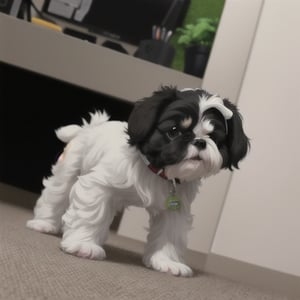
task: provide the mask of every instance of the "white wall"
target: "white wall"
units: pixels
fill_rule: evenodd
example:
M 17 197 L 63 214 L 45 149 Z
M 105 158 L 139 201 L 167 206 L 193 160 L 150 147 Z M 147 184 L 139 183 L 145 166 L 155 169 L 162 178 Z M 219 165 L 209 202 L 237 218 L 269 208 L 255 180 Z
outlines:
M 300 20 L 299 16 L 300 8 L 300 0 L 265 0 L 263 9 L 254 44 L 238 102 L 244 117 L 246 130 L 252 140 L 252 148 L 249 156 L 242 165 L 240 170 L 234 174 L 232 180 L 211 252 L 224 256 L 272 269 L 295 275 L 300 275 L 300 160 L 300 114 Z
M 204 77 L 202 87 L 207 90 L 212 91 L 230 99 L 232 102 L 236 103 L 247 64 L 253 41 L 257 24 L 260 14 L 263 0 L 226 0 L 222 14 L 220 25 L 217 31 L 214 43 Z

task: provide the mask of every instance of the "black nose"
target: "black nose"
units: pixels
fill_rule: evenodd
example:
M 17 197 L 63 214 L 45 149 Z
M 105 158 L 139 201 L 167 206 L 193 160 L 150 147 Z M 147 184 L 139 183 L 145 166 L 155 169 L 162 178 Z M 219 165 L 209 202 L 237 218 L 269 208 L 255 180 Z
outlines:
M 206 141 L 203 139 L 193 139 L 195 140 L 191 143 L 194 145 L 200 150 L 202 150 L 206 148 Z

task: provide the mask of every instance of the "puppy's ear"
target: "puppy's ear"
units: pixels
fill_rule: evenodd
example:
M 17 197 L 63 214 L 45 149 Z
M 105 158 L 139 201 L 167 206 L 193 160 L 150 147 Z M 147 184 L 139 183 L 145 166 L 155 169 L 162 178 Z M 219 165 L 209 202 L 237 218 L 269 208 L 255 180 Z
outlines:
M 172 87 L 162 87 L 159 91 L 154 92 L 152 96 L 145 98 L 137 102 L 136 103 L 129 117 L 128 124 L 128 128 L 127 132 L 129 136 L 129 145 L 141 145 L 147 138 L 154 128 L 159 117 L 162 112 L 166 106 L 176 99 L 177 89 Z
M 224 105 L 233 112 L 233 117 L 227 120 L 228 128 L 228 137 L 227 137 L 229 153 L 229 157 L 228 164 L 223 167 L 227 167 L 232 171 L 232 166 L 238 169 L 238 165 L 239 161 L 243 159 L 246 155 L 250 147 L 249 139 L 244 132 L 243 127 L 242 117 L 238 110 L 236 106 L 229 101 L 230 100 L 224 99 Z

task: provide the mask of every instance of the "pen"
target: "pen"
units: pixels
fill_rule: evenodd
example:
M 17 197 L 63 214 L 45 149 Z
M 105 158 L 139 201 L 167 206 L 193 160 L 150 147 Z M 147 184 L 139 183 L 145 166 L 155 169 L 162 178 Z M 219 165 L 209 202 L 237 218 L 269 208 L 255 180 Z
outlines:
M 159 40 L 160 40 L 161 35 L 161 31 L 160 27 L 157 27 L 156 32 L 156 39 Z
M 164 41 L 165 41 L 166 35 L 166 29 L 164 26 L 161 31 L 161 40 Z
M 152 39 L 156 39 L 156 27 L 158 26 L 154 25 L 152 27 Z
M 167 33 L 165 39 L 163 40 L 167 43 L 170 39 L 173 33 L 172 29 L 171 31 L 170 29 Z

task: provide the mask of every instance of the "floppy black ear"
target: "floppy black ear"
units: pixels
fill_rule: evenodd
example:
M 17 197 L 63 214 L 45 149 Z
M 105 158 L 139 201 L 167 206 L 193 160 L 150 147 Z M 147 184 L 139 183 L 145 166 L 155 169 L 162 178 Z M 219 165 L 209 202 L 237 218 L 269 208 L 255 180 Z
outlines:
M 234 113 L 231 119 L 227 120 L 228 128 L 228 139 L 229 159 L 227 167 L 232 171 L 232 166 L 238 169 L 238 165 L 239 161 L 243 159 L 246 155 L 250 147 L 250 143 L 249 139 L 244 132 L 243 128 L 243 124 L 242 117 L 238 110 L 236 106 L 229 101 L 230 100 L 224 99 L 224 105 Z
M 176 99 L 177 89 L 172 87 L 162 87 L 161 89 L 153 93 L 153 95 L 138 101 L 135 105 L 129 117 L 128 124 L 128 128 L 127 132 L 129 136 L 129 145 L 141 145 L 147 138 L 154 128 L 159 117 L 162 112 L 167 105 Z

